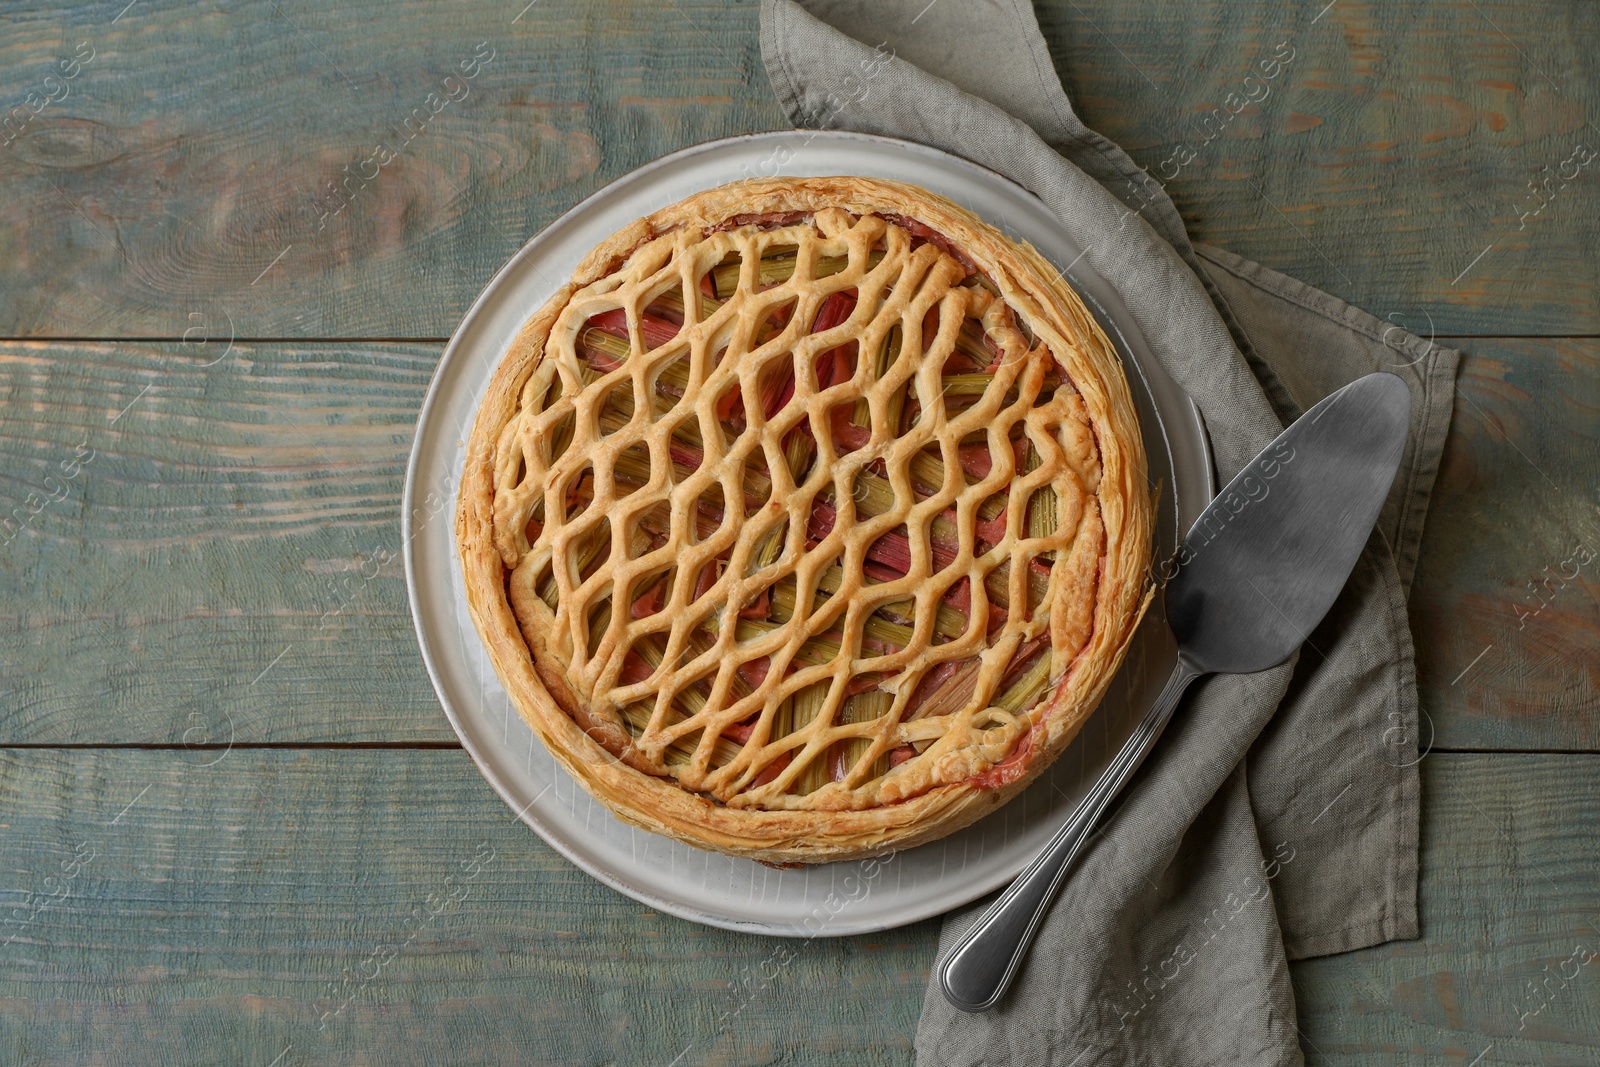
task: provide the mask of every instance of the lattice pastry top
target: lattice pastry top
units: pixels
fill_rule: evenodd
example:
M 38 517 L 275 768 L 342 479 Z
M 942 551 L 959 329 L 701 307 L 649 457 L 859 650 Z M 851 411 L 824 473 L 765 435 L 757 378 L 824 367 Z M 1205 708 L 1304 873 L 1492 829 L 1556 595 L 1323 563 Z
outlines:
M 568 284 L 531 318 L 495 375 L 473 429 L 458 516 L 458 539 L 473 616 L 515 704 L 565 768 L 625 820 L 702 846 L 773 862 L 813 862 L 871 855 L 938 837 L 968 823 L 1014 794 L 1066 746 L 1100 698 L 1146 605 L 1150 510 L 1143 446 L 1115 351 L 1056 270 L 960 208 L 912 185 L 852 178 L 750 181 L 710 190 L 639 221 L 595 249 Z

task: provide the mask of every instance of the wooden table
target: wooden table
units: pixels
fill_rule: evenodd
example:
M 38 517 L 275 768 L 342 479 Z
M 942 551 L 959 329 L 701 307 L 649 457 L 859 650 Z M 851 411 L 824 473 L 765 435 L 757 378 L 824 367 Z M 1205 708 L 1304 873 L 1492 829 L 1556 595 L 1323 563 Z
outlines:
M 417 410 L 444 342 L 491 273 L 551 218 L 615 176 L 686 143 L 784 125 L 760 65 L 755 2 L 676 0 L 646 8 L 577 2 L 325 5 L 296 0 L 228 0 L 199 8 L 113 0 L 0 14 L 0 327 L 0 728 L 0 901 L 11 907 L 0 953 L 0 1061 L 9 1064 L 908 1063 L 937 924 L 796 945 L 793 963 L 772 967 L 769 942 L 659 916 L 581 875 L 511 816 L 459 748 L 430 688 L 411 631 L 399 563 L 399 490 Z M 1593 1063 L 1600 1055 L 1600 968 L 1581 963 L 1600 943 L 1595 828 L 1600 819 L 1600 558 L 1572 570 L 1573 553 L 1600 550 L 1600 223 L 1600 162 L 1573 165 L 1595 145 L 1600 5 L 1567 0 L 1304 4 L 1073 0 L 1042 6 L 1041 21 L 1084 117 L 1152 169 L 1282 41 L 1296 56 L 1261 106 L 1249 108 L 1170 184 L 1197 238 L 1240 252 L 1467 353 L 1412 607 L 1425 712 L 1422 939 L 1294 966 L 1307 1060 L 1355 1064 Z M 368 179 L 342 209 L 328 191 L 352 172 Z

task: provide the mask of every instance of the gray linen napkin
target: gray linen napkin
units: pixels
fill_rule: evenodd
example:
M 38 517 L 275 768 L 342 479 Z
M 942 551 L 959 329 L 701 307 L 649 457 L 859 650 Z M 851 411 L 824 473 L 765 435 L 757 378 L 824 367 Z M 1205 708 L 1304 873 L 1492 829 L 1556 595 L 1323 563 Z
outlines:
M 1300 283 L 1220 250 L 1193 245 L 1162 186 L 1073 114 L 1030 7 L 1021 0 L 898 0 L 870 5 L 831 0 L 762 0 L 762 51 L 777 96 L 797 126 L 828 125 L 913 139 L 960 154 L 1008 176 L 1041 197 L 1075 236 L 1092 268 L 1119 289 L 1156 356 L 1203 410 L 1221 480 L 1226 481 L 1300 412 L 1344 383 L 1377 369 L 1402 375 L 1413 392 L 1413 426 L 1407 453 L 1378 527 L 1339 602 L 1293 663 L 1253 676 L 1215 676 L 1198 684 L 1048 916 L 1015 986 L 998 1010 L 978 1016 L 956 1012 L 930 987 L 916 1038 L 920 1063 L 1093 1067 L 1104 1064 L 1299 1064 L 1302 1060 L 1287 961 L 1417 936 L 1418 756 L 1413 651 L 1405 607 L 1425 514 L 1452 408 L 1457 355 Z M 942 953 L 987 901 L 947 918 Z

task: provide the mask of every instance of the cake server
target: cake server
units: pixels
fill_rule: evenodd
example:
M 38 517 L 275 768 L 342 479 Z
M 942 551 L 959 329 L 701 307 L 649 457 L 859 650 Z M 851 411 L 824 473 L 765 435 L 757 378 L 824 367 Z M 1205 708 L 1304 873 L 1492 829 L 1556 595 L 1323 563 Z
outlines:
M 1170 575 L 1163 591 L 1166 619 L 1178 642 L 1178 661 L 1162 693 L 1072 817 L 938 965 L 938 981 L 947 1000 L 964 1011 L 984 1011 L 994 1006 L 1009 986 L 1046 911 L 1103 813 L 1152 748 L 1190 682 L 1208 673 L 1255 673 L 1283 663 L 1323 618 L 1346 583 L 1392 485 L 1406 443 L 1411 411 L 1409 388 L 1395 374 L 1375 373 L 1352 382 L 1312 407 L 1241 471 L 1202 513 L 1165 572 Z

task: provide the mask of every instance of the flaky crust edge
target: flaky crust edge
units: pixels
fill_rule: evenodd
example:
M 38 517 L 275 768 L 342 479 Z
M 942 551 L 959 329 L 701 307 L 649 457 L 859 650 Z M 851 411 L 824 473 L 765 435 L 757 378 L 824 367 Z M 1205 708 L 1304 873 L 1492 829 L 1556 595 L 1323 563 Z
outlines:
M 1132 398 L 1114 347 L 1060 274 L 1029 244 L 1013 242 L 960 206 L 911 184 L 856 177 L 745 180 L 702 192 L 625 227 L 590 252 L 566 283 L 525 323 L 490 381 L 469 438 L 456 518 L 456 540 L 470 613 L 512 703 L 563 768 L 622 821 L 699 847 L 773 864 L 834 862 L 875 856 L 932 841 L 971 824 L 1024 790 L 1068 746 L 1097 705 L 1118 668 L 1148 603 L 1151 518 L 1144 451 Z M 626 766 L 584 733 L 546 688 L 546 680 L 559 685 L 558 671 L 538 671 L 505 592 L 504 568 L 493 538 L 493 450 L 501 428 L 513 417 L 521 390 L 542 356 L 542 343 L 560 311 L 578 289 L 614 270 L 639 244 L 679 227 L 712 227 L 735 215 L 819 210 L 838 206 L 856 214 L 889 213 L 917 219 L 946 237 L 992 279 L 1006 301 L 1026 315 L 1036 335 L 1048 343 L 1082 397 L 1100 452 L 1102 475 L 1097 495 L 1106 538 L 1089 641 L 1041 705 L 1019 771 L 1003 785 L 988 787 L 965 782 L 940 786 L 896 803 L 853 811 L 773 811 L 723 807 L 674 783 Z

